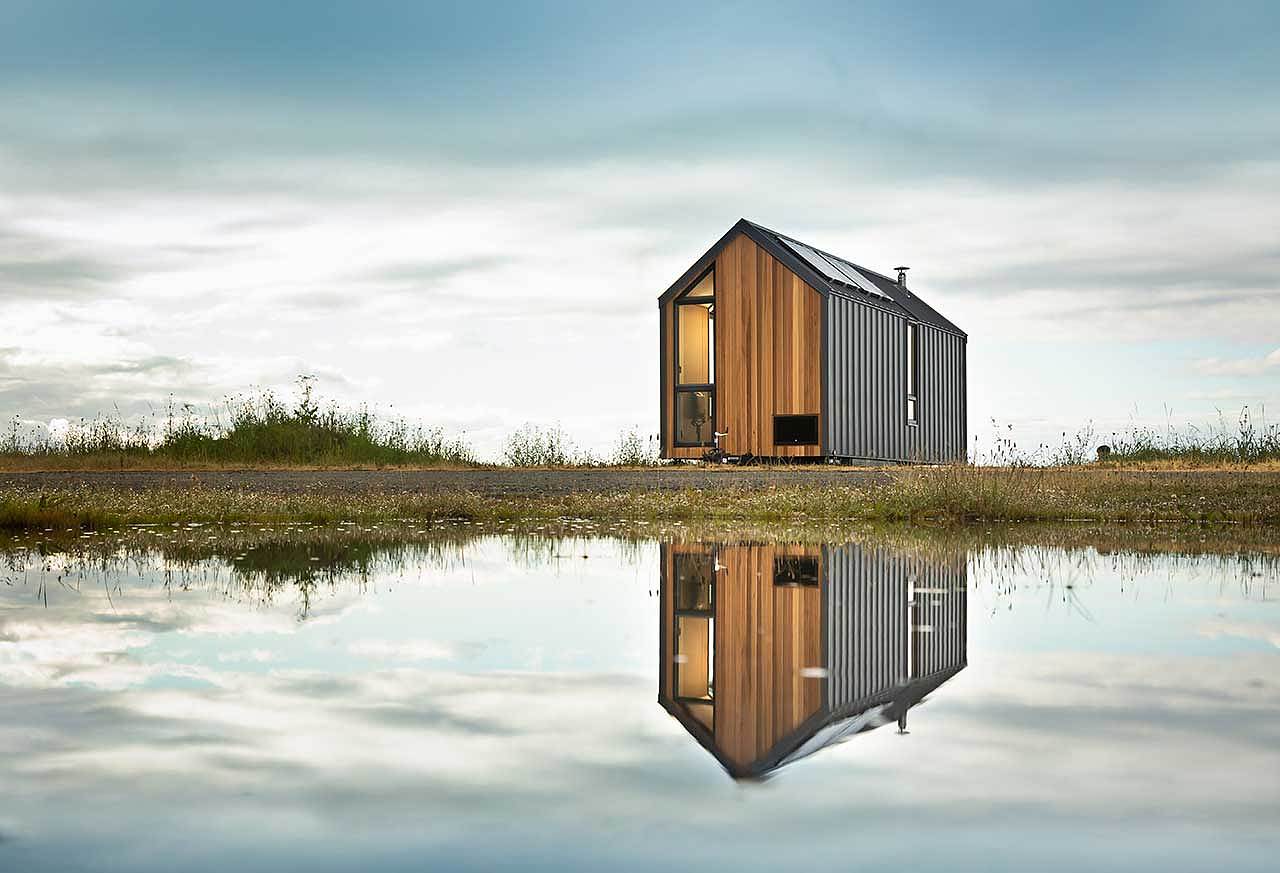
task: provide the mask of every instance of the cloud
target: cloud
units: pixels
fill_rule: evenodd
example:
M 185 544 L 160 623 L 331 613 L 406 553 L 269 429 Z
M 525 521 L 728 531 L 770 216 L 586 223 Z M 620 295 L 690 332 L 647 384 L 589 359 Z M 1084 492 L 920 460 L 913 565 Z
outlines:
M 1200 635 L 1212 639 L 1227 637 L 1262 642 L 1280 649 L 1280 627 L 1273 626 L 1260 622 L 1253 622 L 1215 618 L 1202 624 L 1198 631 Z
M 0 218 L 0 301 L 11 301 L 23 298 L 32 298 L 43 301 L 66 299 L 111 292 L 113 284 L 132 274 L 138 268 L 115 254 L 97 251 L 93 247 L 22 230 L 16 224 Z
M 357 656 L 386 661 L 417 661 L 450 660 L 456 658 L 456 650 L 452 646 L 428 640 L 402 640 L 393 642 L 382 640 L 362 640 L 351 643 L 348 647 L 348 652 Z
M 1201 374 L 1213 376 L 1256 376 L 1265 374 L 1280 366 L 1280 347 L 1275 350 L 1258 358 L 1227 359 L 1207 358 L 1195 362 L 1194 367 Z

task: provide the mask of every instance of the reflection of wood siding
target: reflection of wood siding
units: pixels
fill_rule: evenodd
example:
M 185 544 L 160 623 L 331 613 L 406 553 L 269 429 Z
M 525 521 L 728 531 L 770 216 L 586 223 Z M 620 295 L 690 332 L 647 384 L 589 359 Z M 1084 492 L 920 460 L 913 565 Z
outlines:
M 715 656 L 714 718 L 695 704 L 684 706 L 690 715 L 712 728 L 712 741 L 721 754 L 743 768 L 762 758 L 780 741 L 821 708 L 824 684 L 821 677 L 801 675 L 804 668 L 823 667 L 822 595 L 819 586 L 779 587 L 773 581 L 774 558 L 778 555 L 803 555 L 822 559 L 818 546 L 725 545 L 716 547 L 721 567 L 715 578 L 714 646 Z M 674 553 L 680 552 L 710 553 L 711 546 L 675 545 L 663 548 L 661 604 L 662 623 L 659 695 L 670 700 L 674 689 L 675 622 Z
M 718 552 L 724 569 L 717 574 L 716 613 L 715 742 L 725 756 L 743 766 L 762 757 L 780 740 L 821 707 L 823 681 L 801 675 L 802 668 L 823 666 L 820 588 L 773 586 L 773 562 L 775 554 L 818 554 L 818 548 L 770 546 L 727 546 Z
M 716 308 L 716 430 L 730 432 L 722 444 L 730 453 L 766 456 L 819 456 L 820 446 L 774 446 L 772 439 L 774 414 L 821 414 L 821 295 L 746 236 L 739 234 L 721 251 L 715 262 Z M 662 306 L 663 342 L 662 353 L 666 387 L 663 393 L 665 452 L 666 457 L 701 457 L 704 448 L 674 448 L 674 401 L 675 369 L 673 339 L 674 301 Z

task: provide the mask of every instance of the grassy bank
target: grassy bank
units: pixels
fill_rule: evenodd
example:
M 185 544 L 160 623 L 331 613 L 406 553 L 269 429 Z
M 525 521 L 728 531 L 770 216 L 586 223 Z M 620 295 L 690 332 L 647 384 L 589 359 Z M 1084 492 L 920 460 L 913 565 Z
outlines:
M 117 413 L 71 422 L 52 430 L 39 422 L 25 422 L 16 415 L 0 438 L 0 470 L 127 470 L 461 468 L 487 466 L 563 468 L 644 467 L 659 465 L 657 439 L 634 428 L 620 433 L 612 446 L 600 454 L 583 448 L 558 425 L 525 424 L 507 433 L 493 464 L 482 464 L 465 435 L 374 413 L 366 405 L 350 410 L 316 396 L 313 377 L 300 375 L 293 398 L 285 399 L 270 391 L 240 394 L 204 409 L 171 402 L 162 414 L 127 418 Z M 1265 408 L 1253 413 L 1247 405 L 1231 419 L 1221 413 L 1208 424 L 1153 428 L 1135 425 L 1105 434 L 1089 424 L 1073 433 L 1063 431 L 1057 445 L 1043 444 L 1029 450 L 1017 444 L 1012 426 L 996 426 L 986 449 L 972 448 L 974 462 L 997 467 L 1076 467 L 1096 465 L 1112 469 L 1177 468 L 1229 468 L 1280 469 L 1280 425 L 1267 422 Z
M 0 470 L 145 470 L 363 468 L 461 468 L 481 466 L 474 450 L 463 435 L 448 435 L 444 429 L 378 415 L 365 406 L 352 410 L 317 398 L 312 377 L 302 376 L 294 398 L 288 401 L 269 391 L 239 395 L 201 412 L 189 404 L 169 405 L 163 414 L 126 419 L 118 414 L 71 422 L 55 431 L 14 417 L 0 439 Z M 507 435 L 501 453 L 501 464 L 513 467 L 651 466 L 657 463 L 656 443 L 634 429 L 621 433 L 608 453 L 600 457 L 575 445 L 574 440 L 559 427 L 524 424 Z
M 286 402 L 270 391 L 230 398 L 200 415 L 190 405 L 169 406 L 162 419 L 154 416 L 129 423 L 117 415 L 70 423 L 58 433 L 32 433 L 22 428 L 17 418 L 0 443 L 0 469 L 174 469 L 228 466 L 292 467 L 297 466 L 471 466 L 477 462 L 471 449 L 462 439 L 447 436 L 442 429 L 413 425 L 401 419 L 383 419 L 365 407 L 352 411 L 321 402 L 315 395 L 311 377 L 300 377 L 296 400 Z
M 1078 521 L 1165 524 L 1225 522 L 1248 525 L 1280 525 L 1280 473 L 1208 474 L 1144 474 L 1090 469 L 984 468 L 956 466 L 898 471 L 887 484 L 783 485 L 759 489 L 736 487 L 729 477 L 723 487 L 671 491 L 631 490 L 613 492 L 507 496 L 458 491 L 427 493 L 350 492 L 318 490 L 288 494 L 206 487 L 199 484 L 130 489 L 93 485 L 46 487 L 11 485 L 0 488 L 0 529 L 90 529 L 137 523 L 236 522 L 378 522 L 405 520 L 498 523 L 582 519 L 603 522 L 855 522 L 952 524 Z

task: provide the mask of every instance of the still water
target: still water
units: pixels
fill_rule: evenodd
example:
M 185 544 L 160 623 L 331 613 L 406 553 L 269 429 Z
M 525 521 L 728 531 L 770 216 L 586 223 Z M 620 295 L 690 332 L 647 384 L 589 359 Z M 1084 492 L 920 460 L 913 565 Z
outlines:
M 219 532 L 186 529 L 137 533 L 126 541 L 14 543 L 0 557 L 0 871 L 603 869 L 780 870 L 811 862 L 864 869 L 1275 870 L 1280 836 L 1280 571 L 1266 554 L 1199 555 L 1029 544 L 947 543 L 862 536 L 830 542 L 503 536 L 395 537 L 298 529 Z

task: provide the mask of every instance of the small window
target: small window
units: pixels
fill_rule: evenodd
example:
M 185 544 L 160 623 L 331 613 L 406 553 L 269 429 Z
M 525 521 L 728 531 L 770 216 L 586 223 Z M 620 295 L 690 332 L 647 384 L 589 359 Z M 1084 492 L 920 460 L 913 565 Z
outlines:
M 709 272 L 696 283 L 686 291 L 680 295 L 680 300 L 691 300 L 699 298 L 704 298 L 708 300 L 714 300 L 714 272 Z
M 918 401 L 919 397 L 918 380 L 919 332 L 919 323 L 908 323 L 906 327 L 906 420 L 909 425 L 914 425 L 918 423 Z
M 819 441 L 818 436 L 818 415 L 774 415 L 774 445 L 817 445 Z
M 818 558 L 809 556 L 777 556 L 774 560 L 774 586 L 792 587 L 805 586 L 811 587 L 819 585 Z

